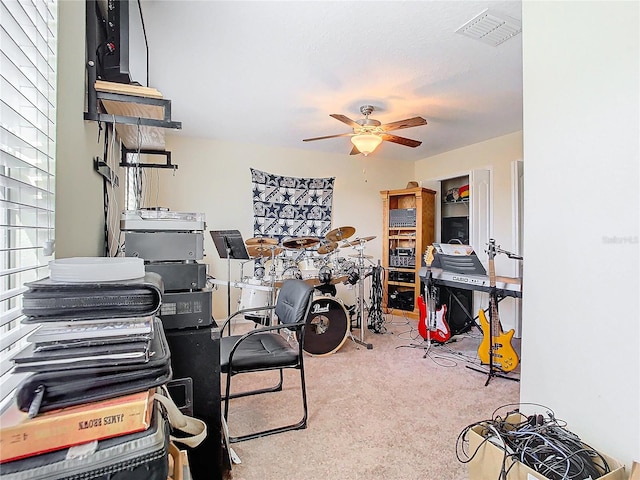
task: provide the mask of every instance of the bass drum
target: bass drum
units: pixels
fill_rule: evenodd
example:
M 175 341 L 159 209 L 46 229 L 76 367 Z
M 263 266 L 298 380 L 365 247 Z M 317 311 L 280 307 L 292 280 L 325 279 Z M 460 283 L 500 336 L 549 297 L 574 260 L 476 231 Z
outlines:
M 347 338 L 349 331 L 349 326 L 348 315 L 341 301 L 331 297 L 323 296 L 315 299 L 312 303 L 311 309 L 306 323 L 304 337 L 303 350 L 307 353 L 314 356 L 320 356 L 332 354 L 342 347 Z

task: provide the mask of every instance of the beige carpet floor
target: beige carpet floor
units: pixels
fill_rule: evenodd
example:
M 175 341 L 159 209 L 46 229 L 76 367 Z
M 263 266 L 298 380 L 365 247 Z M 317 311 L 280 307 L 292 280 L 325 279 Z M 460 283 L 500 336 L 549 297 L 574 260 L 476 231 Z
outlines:
M 488 375 L 465 367 L 478 365 L 477 348 L 482 338 L 479 330 L 474 328 L 469 333 L 454 336 L 455 341 L 441 346 L 432 346 L 424 359 L 425 345 L 416 330 L 416 321 L 387 315 L 385 323 L 386 333 L 379 335 L 367 329 L 364 339 L 374 347 L 368 350 L 349 339 L 339 350 L 328 356 L 305 356 L 309 417 L 308 428 L 233 444 L 232 448 L 241 461 L 226 476 L 234 480 L 318 480 L 341 479 L 358 480 L 383 479 L 462 480 L 468 478 L 468 466 L 456 459 L 456 440 L 462 430 L 471 423 L 490 418 L 496 408 L 519 401 L 519 382 L 493 376 L 485 387 Z M 233 434 L 248 433 L 251 429 L 277 426 L 283 422 L 291 423 L 302 416 L 298 371 L 285 372 L 284 391 L 232 400 L 228 427 Z M 276 380 L 275 373 L 236 376 L 238 389 L 262 386 Z M 507 376 L 518 379 L 519 368 Z M 360 339 L 360 329 L 353 332 Z

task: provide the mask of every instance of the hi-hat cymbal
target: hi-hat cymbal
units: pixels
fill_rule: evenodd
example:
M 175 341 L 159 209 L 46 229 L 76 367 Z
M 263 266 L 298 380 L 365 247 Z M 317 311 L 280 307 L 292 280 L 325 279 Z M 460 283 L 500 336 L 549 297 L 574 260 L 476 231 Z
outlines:
M 282 242 L 282 246 L 289 249 L 304 249 L 309 248 L 316 245 L 320 243 L 320 239 L 316 237 L 299 237 L 297 238 L 293 238 Z
M 322 245 L 318 248 L 317 252 L 321 255 L 330 253 L 337 249 L 338 247 L 338 243 L 336 242 L 330 242 L 332 243 Z
M 332 230 L 326 234 L 325 239 L 330 242 L 336 242 L 347 239 L 352 236 L 355 232 L 355 228 L 350 226 L 343 226 L 345 227 L 340 227 L 336 229 Z
M 362 244 L 376 238 L 376 236 L 367 236 L 369 237 L 357 238 L 349 242 L 345 242 L 342 246 L 343 247 L 354 246 Z
M 360 258 L 361 256 L 360 254 L 351 254 L 347 256 L 351 257 Z M 369 259 L 374 258 L 373 256 L 369 255 L 363 255 L 362 254 L 362 258 L 366 258 Z
M 250 245 L 247 249 L 248 254 L 251 258 L 264 257 L 270 257 L 273 251 L 273 256 L 279 255 L 284 250 L 278 246 L 268 246 Z
M 277 240 L 273 238 L 267 237 L 254 237 L 256 238 L 251 238 L 245 241 L 246 246 L 247 245 L 277 245 Z

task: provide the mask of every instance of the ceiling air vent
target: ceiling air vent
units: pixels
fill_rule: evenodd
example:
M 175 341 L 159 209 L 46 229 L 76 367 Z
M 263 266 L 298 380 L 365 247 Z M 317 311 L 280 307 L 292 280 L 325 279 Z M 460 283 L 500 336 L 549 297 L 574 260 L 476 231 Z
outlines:
M 502 43 L 520 33 L 522 29 L 521 22 L 514 18 L 485 9 L 485 10 L 456 30 L 456 32 L 492 46 L 496 46 Z

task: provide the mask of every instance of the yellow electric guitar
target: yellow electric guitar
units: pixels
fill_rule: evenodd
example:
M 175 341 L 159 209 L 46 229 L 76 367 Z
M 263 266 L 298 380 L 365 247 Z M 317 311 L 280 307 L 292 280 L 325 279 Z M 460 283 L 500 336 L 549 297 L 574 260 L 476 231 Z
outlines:
M 490 239 L 487 252 L 489 257 L 488 263 L 489 267 L 489 278 L 491 290 L 490 297 L 490 322 L 485 315 L 484 310 L 479 310 L 479 315 L 480 325 L 483 332 L 483 339 L 480 344 L 478 350 L 478 355 L 482 363 L 490 365 L 491 368 L 495 367 L 505 372 L 509 372 L 515 369 L 519 363 L 519 359 L 517 354 L 512 345 L 512 340 L 514 333 L 513 328 L 505 333 L 502 329 L 498 314 L 497 301 L 495 293 L 496 279 L 494 263 L 494 258 L 496 254 L 495 240 Z

